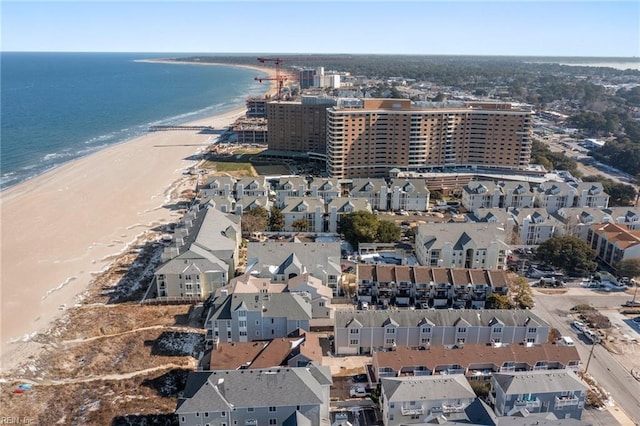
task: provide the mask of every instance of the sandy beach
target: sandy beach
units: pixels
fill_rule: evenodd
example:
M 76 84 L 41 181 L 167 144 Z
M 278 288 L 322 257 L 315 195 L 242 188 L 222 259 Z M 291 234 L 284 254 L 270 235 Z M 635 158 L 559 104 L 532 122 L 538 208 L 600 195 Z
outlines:
M 179 218 L 179 213 L 171 207 L 171 192 L 183 177 L 184 170 L 196 164 L 194 155 L 206 147 L 217 136 L 193 131 L 178 130 L 153 132 L 133 140 L 107 148 L 89 156 L 74 161 L 0 193 L 1 270 L 0 313 L 0 359 L 2 372 L 12 369 L 38 350 L 38 345 L 29 341 L 30 337 L 49 328 L 52 321 L 64 313 L 64 307 L 69 308 L 80 301 L 79 296 L 88 286 L 97 273 L 106 269 L 118 254 L 127 249 L 140 235 L 157 226 L 174 222 Z M 219 128 L 228 126 L 245 113 L 244 106 L 228 113 L 189 123 Z M 263 72 L 271 70 L 255 67 Z

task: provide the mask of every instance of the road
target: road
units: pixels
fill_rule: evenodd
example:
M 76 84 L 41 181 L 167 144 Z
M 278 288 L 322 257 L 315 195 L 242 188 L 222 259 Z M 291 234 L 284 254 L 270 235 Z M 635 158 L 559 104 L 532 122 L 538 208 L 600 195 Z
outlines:
M 624 293 L 600 294 L 583 288 L 571 288 L 567 293 L 561 296 L 557 295 L 546 295 L 535 291 L 536 308 L 532 311 L 549 323 L 551 327 L 556 328 L 564 335 L 573 337 L 582 361 L 583 368 L 586 368 L 590 352 L 593 351 L 588 367 L 588 373 L 603 387 L 608 391 L 616 404 L 636 425 L 640 425 L 640 383 L 632 377 L 630 370 L 632 366 L 624 365 L 601 345 L 592 346 L 583 339 L 579 338 L 570 325 L 574 319 L 570 314 L 570 308 L 578 304 L 590 304 L 595 307 L 607 309 L 618 308 L 630 297 Z M 590 411 L 595 418 L 600 418 L 598 424 L 609 424 L 610 420 L 603 420 L 598 412 Z

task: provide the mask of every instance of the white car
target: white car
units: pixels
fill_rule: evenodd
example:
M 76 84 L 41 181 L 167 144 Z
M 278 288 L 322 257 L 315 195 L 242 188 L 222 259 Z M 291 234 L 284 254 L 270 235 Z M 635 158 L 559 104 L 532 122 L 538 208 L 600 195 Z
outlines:
M 352 387 L 350 390 L 350 397 L 366 397 L 370 395 L 370 393 L 366 390 L 364 386 L 355 386 L 357 387 Z
M 575 321 L 572 323 L 572 327 L 576 329 L 579 332 L 584 332 L 585 328 L 585 324 L 579 321 Z

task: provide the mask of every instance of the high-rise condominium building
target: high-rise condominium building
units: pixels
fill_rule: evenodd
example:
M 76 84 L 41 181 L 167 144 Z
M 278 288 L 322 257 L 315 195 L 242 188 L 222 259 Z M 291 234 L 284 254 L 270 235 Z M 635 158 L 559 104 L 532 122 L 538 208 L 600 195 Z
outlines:
M 267 103 L 267 120 L 268 130 L 267 141 L 269 150 L 303 152 L 310 152 L 324 154 L 326 150 L 326 120 L 327 116 L 326 109 L 336 104 L 336 100 L 331 98 L 303 97 L 301 102 L 276 101 Z
M 392 168 L 409 171 L 416 171 L 437 167 L 451 167 L 472 166 L 516 169 L 528 166 L 531 155 L 531 110 L 515 107 L 507 103 L 470 102 L 416 103 L 403 99 L 364 99 L 359 107 L 334 106 L 327 110 L 327 131 L 326 140 L 327 170 L 333 178 L 385 177 Z

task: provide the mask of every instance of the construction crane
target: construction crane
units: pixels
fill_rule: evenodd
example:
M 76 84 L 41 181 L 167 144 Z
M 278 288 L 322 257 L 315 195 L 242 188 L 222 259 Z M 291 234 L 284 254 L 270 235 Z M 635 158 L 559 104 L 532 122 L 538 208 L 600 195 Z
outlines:
M 284 82 L 293 77 L 282 73 L 282 64 L 286 61 L 296 61 L 300 62 L 329 60 L 336 59 L 332 57 L 319 57 L 309 56 L 299 57 L 288 56 L 284 57 L 274 57 L 270 58 L 264 57 L 258 57 L 257 60 L 264 65 L 270 62 L 274 63 L 275 69 L 275 77 L 255 77 L 254 79 L 259 82 L 268 81 L 276 81 L 277 87 L 277 96 L 278 100 L 282 100 L 282 94 L 284 86 Z

